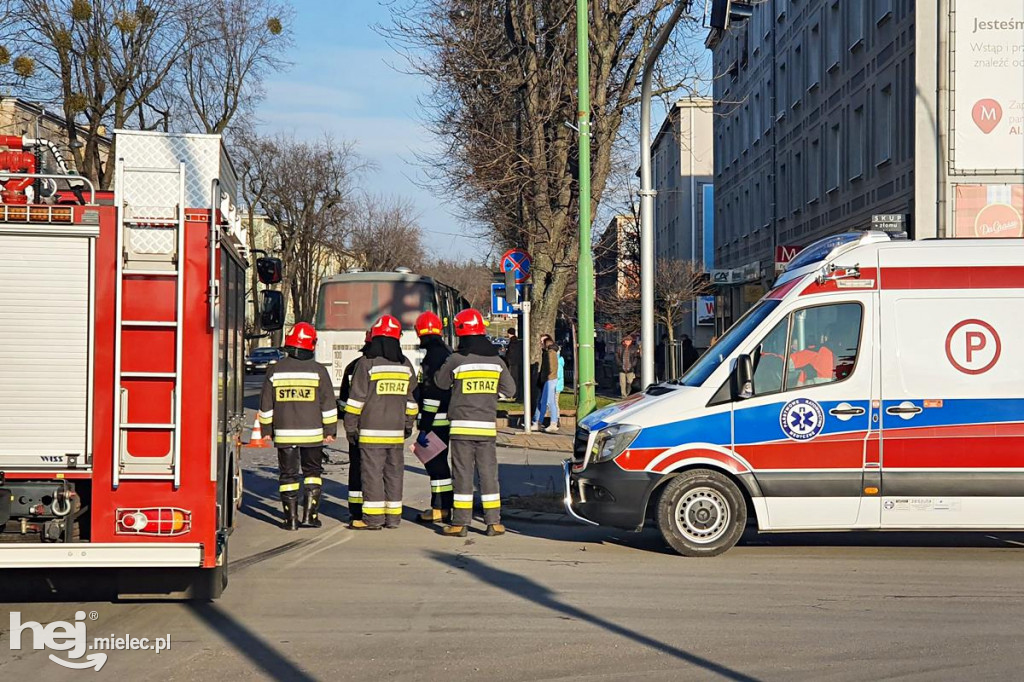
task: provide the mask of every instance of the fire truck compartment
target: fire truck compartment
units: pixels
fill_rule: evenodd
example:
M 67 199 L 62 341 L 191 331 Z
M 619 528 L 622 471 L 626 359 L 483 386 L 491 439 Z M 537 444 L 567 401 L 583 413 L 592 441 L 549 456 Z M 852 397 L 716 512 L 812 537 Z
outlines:
M 0 470 L 42 470 L 87 467 L 90 461 L 92 378 L 93 252 L 96 229 L 87 226 L 5 225 L 0 233 L 0 257 L 5 261 L 0 271 L 0 290 L 5 294 L 0 308 Z

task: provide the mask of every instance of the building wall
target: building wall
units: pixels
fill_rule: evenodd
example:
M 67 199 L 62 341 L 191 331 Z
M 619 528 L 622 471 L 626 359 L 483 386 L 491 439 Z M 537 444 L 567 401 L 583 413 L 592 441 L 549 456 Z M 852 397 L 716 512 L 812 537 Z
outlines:
M 656 192 L 655 205 L 655 255 L 658 260 L 664 259 L 703 262 L 703 187 L 712 182 L 713 164 L 713 111 L 711 98 L 692 97 L 678 101 L 672 106 L 652 144 L 653 178 Z M 677 334 L 688 334 L 701 346 L 706 345 L 711 335 L 710 328 L 695 327 L 692 313 L 688 320 L 676 330 Z
M 832 233 L 870 226 L 872 213 L 915 214 L 915 125 L 918 103 L 915 84 L 915 0 L 840 1 L 836 0 L 768 0 L 754 5 L 752 19 L 735 25 L 712 44 L 715 77 L 715 267 L 735 268 L 759 261 L 763 286 L 772 280 L 775 245 L 804 245 Z

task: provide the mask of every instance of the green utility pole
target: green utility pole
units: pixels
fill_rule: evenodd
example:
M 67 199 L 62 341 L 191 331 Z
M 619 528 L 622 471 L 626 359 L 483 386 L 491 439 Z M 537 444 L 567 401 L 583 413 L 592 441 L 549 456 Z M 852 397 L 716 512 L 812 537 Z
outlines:
M 593 260 L 591 248 L 591 206 L 589 60 L 589 13 L 588 0 L 577 0 L 577 39 L 578 85 L 579 181 L 580 190 L 579 201 L 580 222 L 578 272 L 578 344 L 577 377 L 579 392 L 577 411 L 577 420 L 582 419 L 596 408 L 595 385 L 594 326 L 594 310 L 595 286 Z

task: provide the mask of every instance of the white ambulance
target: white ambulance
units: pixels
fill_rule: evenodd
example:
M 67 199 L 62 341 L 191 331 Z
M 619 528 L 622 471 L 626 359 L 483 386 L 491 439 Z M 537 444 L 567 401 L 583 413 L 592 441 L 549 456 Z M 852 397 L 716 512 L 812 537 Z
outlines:
M 587 416 L 577 430 L 573 458 L 565 463 L 566 507 L 580 521 L 638 530 L 651 518 L 673 549 L 686 556 L 714 556 L 737 543 L 749 519 L 763 532 L 889 529 L 1024 529 L 1024 239 L 905 241 L 880 232 L 855 232 L 822 239 L 800 253 L 770 292 L 744 316 L 677 382 L 658 384 L 641 394 Z

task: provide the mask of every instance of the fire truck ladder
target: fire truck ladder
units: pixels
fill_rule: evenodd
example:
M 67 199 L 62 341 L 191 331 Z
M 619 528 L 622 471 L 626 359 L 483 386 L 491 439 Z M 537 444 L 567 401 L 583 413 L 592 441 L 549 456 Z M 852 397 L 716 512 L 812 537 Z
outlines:
M 128 167 L 118 158 L 115 201 L 119 217 L 117 239 L 116 316 L 114 361 L 118 392 L 114 405 L 114 424 L 117 437 L 112 481 L 115 488 L 123 480 L 170 480 L 176 489 L 181 483 L 181 384 L 182 380 L 186 173 L 184 162 L 175 167 Z M 125 319 L 125 309 L 138 310 L 140 305 L 126 305 L 125 287 L 136 296 L 146 283 L 160 283 L 174 281 L 175 298 L 173 319 Z M 136 400 L 148 411 L 165 399 L 159 392 L 167 386 L 170 405 L 168 421 L 130 421 L 129 401 L 130 393 L 126 383 L 140 386 L 152 384 L 146 394 L 149 398 Z M 167 357 L 156 352 L 170 329 L 174 334 L 174 354 L 173 371 L 168 371 Z M 131 337 L 133 363 L 130 371 L 123 370 L 126 331 Z M 128 447 L 139 440 L 145 441 L 151 452 L 145 455 L 132 454 Z M 154 445 L 161 442 L 161 435 L 170 441 L 166 454 L 152 454 Z M 151 353 L 139 352 L 138 348 L 155 349 Z M 167 206 L 168 198 L 174 198 L 175 205 Z M 155 391 L 159 400 L 152 400 Z

